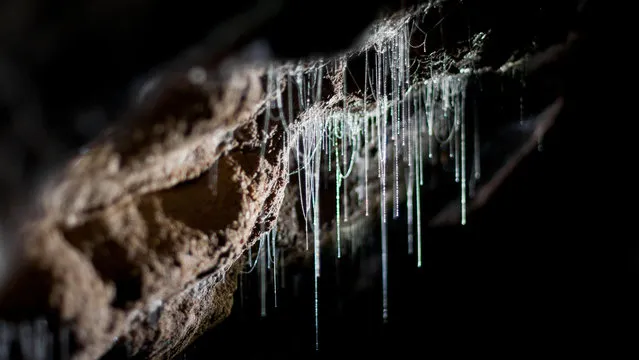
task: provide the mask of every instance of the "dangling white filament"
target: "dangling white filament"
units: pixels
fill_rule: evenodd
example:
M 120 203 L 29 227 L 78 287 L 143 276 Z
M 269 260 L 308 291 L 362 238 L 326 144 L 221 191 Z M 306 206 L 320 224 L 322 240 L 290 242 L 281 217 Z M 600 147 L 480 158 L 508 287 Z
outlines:
M 264 317 L 267 315 L 267 311 L 266 302 L 267 297 L 266 293 L 267 289 L 266 281 L 267 271 L 267 259 L 265 251 L 260 251 L 258 254 L 260 266 L 258 271 L 260 280 L 260 296 L 261 312 L 261 316 Z M 263 242 L 264 234 L 263 237 L 260 241 Z
M 297 163 L 297 169 L 290 174 L 298 178 L 300 202 L 305 225 L 306 244 L 309 249 L 308 232 L 312 232 L 314 275 L 316 348 L 319 348 L 319 305 L 320 239 L 319 192 L 322 155 L 326 156 L 328 171 L 334 171 L 336 193 L 335 197 L 337 258 L 342 258 L 342 246 L 354 245 L 347 237 L 342 245 L 342 221 L 347 222 L 353 199 L 364 206 L 367 217 L 369 213 L 369 148 L 378 148 L 378 170 L 380 198 L 382 285 L 383 306 L 382 316 L 385 321 L 388 317 L 388 231 L 386 208 L 389 204 L 386 192 L 389 178 L 392 182 L 392 218 L 400 216 L 400 191 L 405 191 L 408 235 L 408 253 L 416 252 L 417 266 L 422 267 L 422 187 L 427 178 L 429 166 L 436 164 L 445 150 L 454 163 L 455 180 L 460 183 L 461 201 L 461 223 L 466 225 L 468 186 L 467 141 L 465 113 L 465 75 L 439 76 L 411 84 L 410 31 L 405 23 L 395 36 L 375 44 L 374 65 L 369 69 L 369 53 L 364 54 L 364 83 L 362 102 L 354 105 L 353 98 L 348 97 L 346 76 L 348 71 L 346 60 L 342 59 L 328 64 L 327 71 L 341 72 L 343 86 L 341 95 L 343 103 L 340 110 L 321 108 L 321 95 L 324 63 L 320 62 L 311 69 L 299 67 L 287 73 L 288 113 L 286 117 L 282 95 L 282 79 L 269 69 L 266 93 L 271 93 L 274 87 L 279 117 L 286 132 L 285 138 Z M 277 307 L 278 259 L 275 233 L 266 236 L 267 248 L 265 252 L 257 252 L 260 258 L 267 256 L 266 266 L 273 264 L 274 303 Z M 473 159 L 471 177 L 479 179 L 479 139 L 478 126 L 476 118 L 473 127 Z M 356 170 L 358 199 L 349 197 L 347 180 L 355 165 L 362 166 Z M 305 120 L 296 123 L 293 115 L 293 84 L 297 87 L 299 109 Z M 266 130 L 271 116 L 270 101 L 267 101 L 265 118 Z M 369 112 L 368 91 L 375 102 L 373 111 Z M 326 171 L 322 174 L 324 179 L 330 178 Z M 392 161 L 389 174 L 387 164 Z

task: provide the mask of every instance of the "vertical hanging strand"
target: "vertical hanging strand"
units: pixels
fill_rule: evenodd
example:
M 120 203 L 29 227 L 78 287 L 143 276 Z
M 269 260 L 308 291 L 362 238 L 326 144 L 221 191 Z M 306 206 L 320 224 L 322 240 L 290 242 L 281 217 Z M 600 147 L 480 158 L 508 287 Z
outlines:
M 277 295 L 278 285 L 277 280 L 278 252 L 276 244 L 277 235 L 277 231 L 275 227 L 272 230 L 272 245 L 271 247 L 273 255 L 273 266 L 272 270 L 273 274 L 273 289 L 274 307 L 277 308 L 278 306 L 278 299 Z
M 399 218 L 399 157 L 400 133 L 399 135 L 401 118 L 400 111 L 400 94 L 402 81 L 400 71 L 402 61 L 399 56 L 400 52 L 399 39 L 395 36 L 391 50 L 391 74 L 392 101 L 393 105 L 392 112 L 394 149 L 394 163 L 393 172 L 394 176 L 393 183 L 393 218 Z
M 420 171 L 415 171 L 416 181 L 415 187 L 416 193 L 416 215 L 417 225 L 416 223 L 417 231 L 417 267 L 421 269 L 422 263 L 422 239 L 421 216 L 421 198 L 420 194 L 421 190 L 421 185 L 419 182 L 421 178 L 419 172 Z M 421 164 L 421 157 L 415 157 L 415 168 L 418 168 Z
M 319 173 L 321 157 L 321 151 L 315 151 L 314 172 L 315 181 L 314 194 L 314 204 L 313 208 L 314 214 L 313 218 L 314 224 L 314 268 L 315 272 L 314 281 L 315 295 L 314 299 L 315 313 L 315 340 L 316 350 L 319 350 L 319 287 L 320 265 L 320 233 L 319 210 L 320 201 L 319 194 Z
M 340 158 L 339 149 L 340 147 L 337 143 L 337 139 L 343 136 L 343 132 L 340 137 L 343 121 L 340 121 L 340 119 L 333 120 L 338 122 L 338 124 L 334 125 L 333 128 L 335 132 L 334 137 L 336 142 L 334 147 L 336 160 L 335 164 L 336 198 L 336 215 L 335 219 L 336 227 L 337 256 L 338 259 L 341 258 L 341 228 L 340 226 L 341 222 L 340 207 L 341 209 L 340 194 L 342 182 L 342 176 L 340 162 Z M 341 139 L 342 143 L 345 139 Z
M 458 96 L 460 99 L 459 109 L 461 120 L 461 150 L 461 190 L 461 224 L 466 226 L 467 218 L 467 187 L 466 164 L 466 125 L 465 119 L 466 85 L 464 79 L 459 79 L 460 84 L 459 89 L 460 94 Z
M 258 252 L 259 260 L 260 264 L 259 265 L 260 289 L 261 316 L 264 317 L 267 315 L 266 298 L 266 286 L 267 266 L 267 262 L 266 251 L 262 250 Z M 262 239 L 259 241 L 264 241 L 265 235 L 262 235 Z
M 474 149 L 473 153 L 474 157 L 474 172 L 473 176 L 474 176 L 475 183 L 480 180 L 481 176 L 481 150 L 479 122 L 479 117 L 478 117 L 476 100 L 473 100 L 473 127 L 474 137 L 473 141 Z
M 414 128 L 415 118 L 411 119 L 410 113 L 408 114 L 406 127 L 408 134 L 408 149 L 408 174 L 405 175 L 406 181 L 407 223 L 408 235 L 408 253 L 410 256 L 413 252 L 413 245 L 414 241 L 413 236 L 413 201 L 414 167 L 413 160 L 416 141 L 414 141 L 416 132 Z M 415 97 L 413 96 L 407 99 L 406 109 L 410 108 L 411 102 L 413 106 L 413 116 L 416 116 L 416 106 Z
M 365 216 L 369 216 L 369 208 L 368 185 L 368 178 L 369 156 L 369 131 L 368 129 L 369 125 L 367 103 L 368 72 L 369 65 L 368 60 L 368 51 L 366 51 L 365 56 L 365 70 L 364 91 L 363 95 L 364 107 L 363 113 L 364 133 L 364 175 L 365 209 Z
M 387 234 L 387 227 L 388 225 L 385 220 L 382 223 L 382 228 L 381 255 L 382 277 L 382 319 L 385 324 L 388 319 L 388 257 Z

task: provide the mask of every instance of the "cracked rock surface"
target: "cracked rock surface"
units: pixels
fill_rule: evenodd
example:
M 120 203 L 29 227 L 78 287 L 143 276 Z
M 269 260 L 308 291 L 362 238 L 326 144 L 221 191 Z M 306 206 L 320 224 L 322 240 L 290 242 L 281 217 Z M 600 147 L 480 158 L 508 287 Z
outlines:
M 99 139 L 83 154 L 77 156 L 57 179 L 52 179 L 43 190 L 41 209 L 24 230 L 20 264 L 11 280 L 11 292 L 1 299 L 7 318 L 52 313 L 71 329 L 71 349 L 77 359 L 99 357 L 116 342 L 125 343 L 129 356 L 143 353 L 158 358 L 167 357 L 184 347 L 200 332 L 229 314 L 236 271 L 229 271 L 243 250 L 262 226 L 269 228 L 282 201 L 287 178 L 277 134 L 272 135 L 272 142 L 265 147 L 265 157 L 260 156 L 261 144 L 254 119 L 263 96 L 258 71 L 238 72 L 209 92 L 189 84 L 178 84 L 158 101 L 158 106 L 142 112 L 141 121 Z

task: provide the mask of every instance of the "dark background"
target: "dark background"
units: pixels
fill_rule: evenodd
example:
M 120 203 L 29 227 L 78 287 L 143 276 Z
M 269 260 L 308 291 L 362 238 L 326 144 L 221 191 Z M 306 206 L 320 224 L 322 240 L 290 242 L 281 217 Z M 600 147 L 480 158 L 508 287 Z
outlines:
M 553 73 L 561 78 L 565 105 L 555 126 L 543 140 L 543 151 L 534 152 L 522 162 L 485 207 L 471 215 L 468 226 L 450 226 L 426 229 L 424 237 L 424 266 L 418 270 L 414 256 L 406 255 L 406 219 L 391 221 L 389 231 L 389 321 L 382 325 L 380 254 L 379 234 L 355 257 L 337 261 L 330 250 L 324 250 L 320 288 L 320 352 L 314 350 L 312 271 L 302 272 L 298 295 L 291 289 L 280 290 L 280 308 L 273 309 L 270 302 L 268 316 L 260 319 L 256 278 L 244 278 L 244 292 L 253 294 L 240 300 L 237 296 L 233 314 L 226 322 L 201 338 L 183 354 L 183 358 L 203 358 L 219 352 L 232 353 L 244 358 L 259 356 L 278 358 L 393 355 L 398 356 L 520 356 L 525 355 L 548 356 L 609 356 L 618 352 L 635 355 L 637 313 L 638 249 L 631 218 L 634 213 L 634 197 L 619 165 L 628 159 L 624 135 L 609 143 L 604 139 L 623 115 L 609 91 L 614 81 L 610 77 L 597 75 L 610 61 L 606 51 L 616 39 L 597 26 L 606 9 L 591 2 L 577 22 L 580 34 L 585 40 L 570 53 L 563 66 Z M 545 98 L 547 93 L 529 93 L 529 97 Z M 363 276 L 370 282 L 367 286 L 357 287 Z M 422 204 L 424 208 L 439 206 L 431 202 Z

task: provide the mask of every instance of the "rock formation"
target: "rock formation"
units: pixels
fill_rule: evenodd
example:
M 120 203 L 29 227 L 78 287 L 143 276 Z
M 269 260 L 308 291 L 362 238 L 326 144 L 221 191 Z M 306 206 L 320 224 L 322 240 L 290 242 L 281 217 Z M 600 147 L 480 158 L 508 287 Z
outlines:
M 32 195 L 19 222 L 8 235 L 20 240 L 0 243 L 0 261 L 10 266 L 0 272 L 6 275 L 0 305 L 0 357 L 5 356 L 2 342 L 11 343 L 18 328 L 37 318 L 47 317 L 51 330 L 57 339 L 49 344 L 77 359 L 92 359 L 106 354 L 170 359 L 206 330 L 229 315 L 238 272 L 244 264 L 241 255 L 279 221 L 277 246 L 287 250 L 286 262 L 309 261 L 304 244 L 304 223 L 298 215 L 299 185 L 296 176 L 290 176 L 290 134 L 276 121 L 267 122 L 274 103 L 293 85 L 282 79 L 271 80 L 268 65 L 237 50 L 227 55 L 158 80 L 118 122 L 111 125 L 56 170 L 51 172 Z M 432 70 L 454 74 L 469 68 L 488 84 L 491 78 L 525 80 L 532 92 L 544 88 L 541 79 L 566 57 L 574 41 L 561 25 L 543 33 L 531 31 L 514 40 L 504 34 L 513 28 L 494 20 L 463 19 L 479 6 L 473 2 L 444 1 L 409 8 L 383 19 L 373 36 L 358 42 L 352 50 L 332 56 L 329 61 L 347 61 L 351 73 L 363 74 L 373 66 L 363 63 L 365 54 L 404 22 L 417 17 L 421 26 L 410 44 L 424 44 L 409 51 L 422 63 L 419 76 L 433 76 Z M 322 90 L 320 110 L 327 112 L 347 105 L 364 109 L 368 105 L 361 90 L 353 85 L 366 80 L 357 78 L 346 91 L 346 74 L 329 70 L 317 87 Z M 288 126 L 295 137 L 309 117 L 298 100 L 285 104 L 284 113 L 296 114 Z M 334 204 L 328 200 L 322 216 L 323 242 L 332 242 L 336 225 Z M 351 203 L 357 203 L 358 174 L 346 182 Z M 369 227 L 360 206 L 350 211 L 356 226 Z M 381 199 L 372 193 L 370 212 L 377 213 Z M 322 197 L 335 198 L 335 187 L 323 190 Z M 564 8 L 550 6 L 549 14 L 559 17 Z M 300 66 L 316 66 L 318 60 L 308 57 Z M 548 102 L 542 104 L 530 106 L 530 113 L 544 108 Z M 273 44 L 276 53 L 291 55 Z M 370 178 L 370 186 L 377 186 L 378 179 Z M 293 66 L 281 60 L 275 66 Z M 565 11 L 576 14 L 576 7 Z

